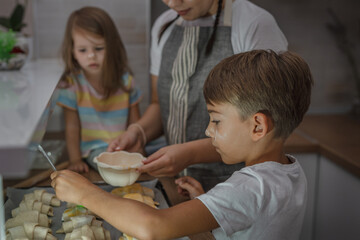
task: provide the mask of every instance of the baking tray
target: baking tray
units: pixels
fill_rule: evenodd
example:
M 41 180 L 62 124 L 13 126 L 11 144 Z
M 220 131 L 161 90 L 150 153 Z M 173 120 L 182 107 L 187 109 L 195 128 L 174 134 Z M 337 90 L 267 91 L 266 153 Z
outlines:
M 24 194 L 30 193 L 37 189 L 43 189 L 50 193 L 55 193 L 53 187 L 37 187 L 22 189 L 7 187 L 7 199 L 4 205 L 5 216 L 5 220 L 11 218 L 11 210 L 18 207 L 23 198 Z M 57 207 L 53 207 L 54 211 L 54 216 L 49 218 L 53 219 L 52 220 L 51 228 L 53 234 L 57 239 L 62 240 L 65 238 L 65 234 L 56 234 L 56 231 L 61 227 L 62 223 L 61 218 L 63 213 L 66 208 L 66 202 L 61 202 L 61 206 Z M 164 208 L 168 208 L 168 204 L 162 191 L 156 187 L 158 183 L 157 179 L 154 180 L 141 182 L 138 182 L 143 186 L 153 189 L 155 194 L 155 201 L 159 203 L 158 208 L 162 209 Z M 103 220 L 103 227 L 110 231 L 111 239 L 118 239 L 122 234 L 121 232 L 104 220 Z M 115 188 L 110 185 L 100 185 L 98 186 L 108 192 Z M 183 239 L 188 239 L 187 237 Z

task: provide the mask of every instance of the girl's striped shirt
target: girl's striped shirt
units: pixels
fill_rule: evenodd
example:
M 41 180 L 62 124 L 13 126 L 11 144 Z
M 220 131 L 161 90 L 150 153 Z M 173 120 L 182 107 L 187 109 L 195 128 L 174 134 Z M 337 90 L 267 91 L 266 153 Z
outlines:
M 60 89 L 59 97 L 57 103 L 58 105 L 78 112 L 81 126 L 81 147 L 82 157 L 87 157 L 91 150 L 103 147 L 107 147 L 110 141 L 121 134 L 125 131 L 129 112 L 129 104 L 131 105 L 138 104 L 141 99 L 141 94 L 140 90 L 134 87 L 134 79 L 128 72 L 122 76 L 122 79 L 125 87 L 132 89 L 130 94 L 120 89 L 117 92 L 106 99 L 92 87 L 83 74 L 79 74 L 75 77 L 68 77 L 68 87 Z

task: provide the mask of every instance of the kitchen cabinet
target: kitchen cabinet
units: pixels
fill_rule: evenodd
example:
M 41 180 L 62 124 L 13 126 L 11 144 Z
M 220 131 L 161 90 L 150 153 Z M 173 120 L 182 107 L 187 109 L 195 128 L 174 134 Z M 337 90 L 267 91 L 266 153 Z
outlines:
M 360 209 L 359 205 L 360 201 L 360 178 L 350 173 L 329 159 L 323 156 L 320 156 L 319 165 L 318 180 L 315 215 L 315 225 L 314 239 L 319 239 L 336 240 L 341 239 L 352 240 L 359 239 L 360 233 L 360 229 L 359 225 L 360 221 Z
M 360 181 L 358 177 L 350 173 L 329 159 L 321 155 L 315 153 L 313 154 L 293 154 L 298 160 L 304 171 L 308 182 L 308 202 L 301 233 L 300 240 L 313 240 L 322 239 L 331 240 L 344 239 L 348 240 L 357 239 L 360 234 L 359 221 L 360 223 L 360 209 L 358 205 L 360 201 Z
M 317 177 L 319 166 L 319 155 L 315 153 L 310 153 L 306 154 L 292 154 L 299 162 L 303 169 L 307 179 L 308 189 L 307 193 L 308 197 L 305 215 L 301 233 L 300 240 L 309 240 L 313 239 L 314 225 L 316 196 L 317 194 L 317 181 L 318 183 Z
M 308 203 L 300 239 L 302 240 L 335 239 L 358 239 L 360 235 L 360 230 L 359 226 L 360 218 L 360 208 L 358 205 L 360 201 L 360 128 L 359 120 L 355 119 L 349 115 L 345 114 L 339 115 L 310 115 L 305 117 L 304 120 L 294 133 L 288 140 L 286 144 L 287 148 L 286 152 L 292 153 L 298 159 L 304 170 L 308 181 Z M 301 136 L 298 139 L 293 137 L 297 135 Z M 303 138 L 303 143 L 299 140 Z M 307 140 L 308 144 L 304 144 Z

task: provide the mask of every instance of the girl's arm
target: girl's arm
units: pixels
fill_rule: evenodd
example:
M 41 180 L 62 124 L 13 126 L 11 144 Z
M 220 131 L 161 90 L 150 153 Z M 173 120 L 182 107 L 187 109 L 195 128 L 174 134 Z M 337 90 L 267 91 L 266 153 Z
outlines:
M 122 232 L 139 239 L 170 239 L 194 234 L 209 231 L 219 226 L 214 217 L 201 201 L 197 199 L 188 201 L 167 209 L 155 209 L 134 200 L 124 199 L 120 197 L 104 191 L 91 183 L 84 177 L 76 173 L 66 170 L 55 172 L 50 176 L 53 180 L 51 184 L 55 189 L 57 197 L 64 201 L 80 204 L 89 209 L 107 221 Z
M 67 150 L 68 150 L 70 164 L 68 168 L 74 171 L 79 172 L 88 172 L 89 169 L 86 163 L 82 161 L 82 159 L 80 147 L 80 130 L 81 132 L 80 120 L 77 111 L 68 109 L 66 108 L 62 108 L 64 109 L 65 123 L 65 133 Z

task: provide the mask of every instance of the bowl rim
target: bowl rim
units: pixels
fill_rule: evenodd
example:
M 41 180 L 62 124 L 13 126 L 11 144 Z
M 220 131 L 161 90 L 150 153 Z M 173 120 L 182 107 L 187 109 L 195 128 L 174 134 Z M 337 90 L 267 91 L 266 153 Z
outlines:
M 135 169 L 144 165 L 142 161 L 138 163 L 134 164 L 129 167 L 118 166 L 114 166 L 98 161 L 98 158 L 102 156 L 103 155 L 110 155 L 122 153 L 126 155 L 135 155 L 139 157 L 142 160 L 146 159 L 142 154 L 135 152 L 119 151 L 115 151 L 113 152 L 103 152 L 101 153 L 93 159 L 93 162 L 97 164 L 98 167 L 104 168 L 108 168 L 112 169 L 121 170 Z

